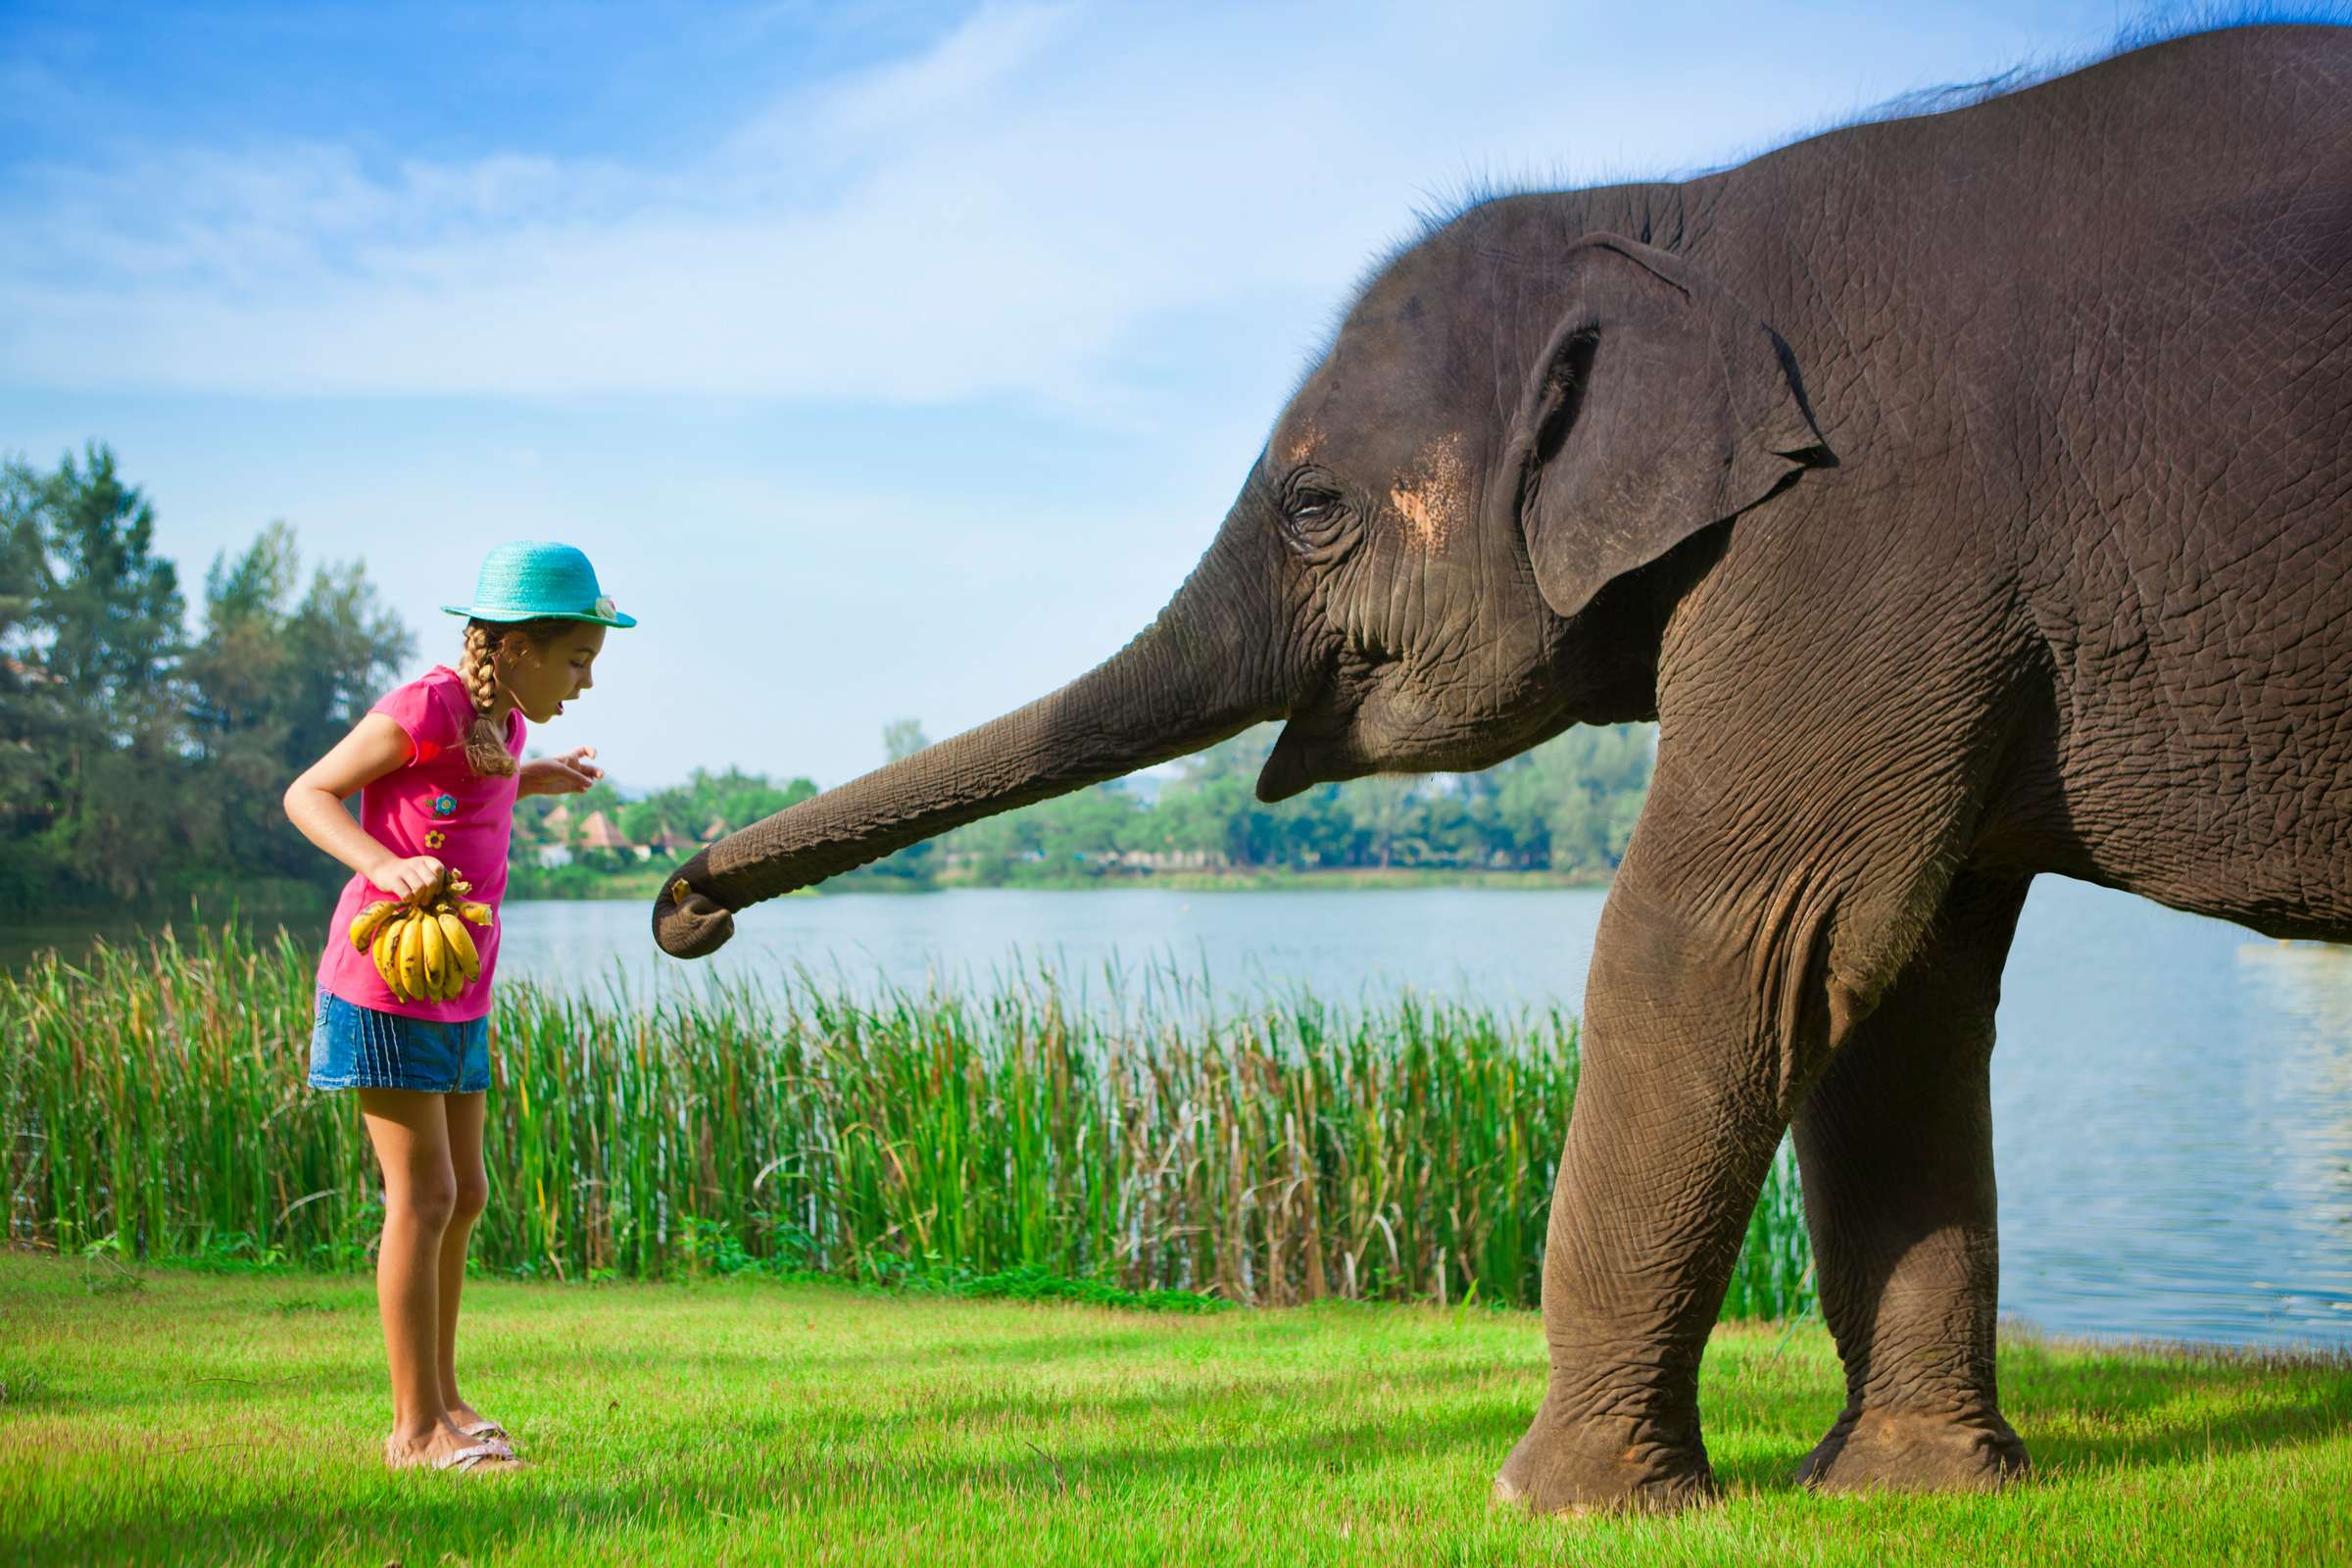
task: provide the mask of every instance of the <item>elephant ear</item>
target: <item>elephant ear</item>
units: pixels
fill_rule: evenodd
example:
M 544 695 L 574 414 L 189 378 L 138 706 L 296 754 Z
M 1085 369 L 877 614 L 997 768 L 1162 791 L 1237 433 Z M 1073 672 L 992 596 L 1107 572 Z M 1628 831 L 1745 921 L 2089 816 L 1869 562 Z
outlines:
M 1677 257 L 1619 236 L 1595 233 L 1569 251 L 1569 302 L 1532 369 L 1504 445 L 1496 504 L 1515 507 L 1539 589 L 1555 614 L 1573 617 L 1611 580 L 1658 559 L 1690 535 L 1764 501 L 1805 467 L 1836 464 L 1804 402 L 1792 357 L 1775 333 L 1698 270 Z

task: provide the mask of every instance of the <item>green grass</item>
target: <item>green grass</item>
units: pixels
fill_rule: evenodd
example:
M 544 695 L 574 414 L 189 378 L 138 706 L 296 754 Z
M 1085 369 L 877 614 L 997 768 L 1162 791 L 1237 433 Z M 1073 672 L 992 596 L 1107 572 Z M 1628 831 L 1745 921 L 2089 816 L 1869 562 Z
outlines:
M 497 1478 L 388 1474 L 376 1462 L 388 1413 L 372 1294 L 365 1278 L 295 1274 L 225 1276 L 0 1253 L 0 1561 L 410 1562 L 1453 1563 L 2327 1562 L 2352 1555 L 2352 1362 L 2003 1343 L 2004 1401 L 2041 1465 L 2040 1479 L 1999 1496 L 1813 1498 L 1784 1479 L 1835 1414 L 1839 1382 L 1820 1329 L 1719 1328 L 1701 1377 L 1710 1451 L 1731 1494 L 1724 1506 L 1669 1520 L 1536 1521 L 1487 1507 L 1487 1484 L 1541 1396 L 1543 1348 L 1529 1313 L 1340 1303 L 1194 1317 L 925 1298 L 760 1280 L 577 1288 L 490 1281 L 470 1286 L 461 1353 L 469 1397 L 510 1424 L 533 1468 Z
M 1576 1020 L 1416 997 L 1351 1010 L 1298 993 L 1208 1012 L 1162 977 L 1125 997 L 1078 1004 L 1052 972 L 1005 975 L 992 991 L 852 996 L 806 975 L 639 1001 L 500 983 L 485 1154 L 494 1192 L 474 1251 L 490 1272 L 566 1279 L 810 1271 L 859 1281 L 1034 1272 L 1132 1291 L 1192 1292 L 1255 1305 L 1326 1298 L 1534 1303 L 1553 1172 L 1577 1088 Z M 315 954 L 283 934 L 267 945 L 233 925 L 129 947 L 102 943 L 79 964 L 50 958 L 0 982 L 0 1178 L 11 1239 L 69 1251 L 363 1267 L 380 1223 L 374 1168 L 352 1098 L 305 1088 Z M 1724 1308 L 1731 1317 L 1788 1315 L 1809 1302 L 1809 1259 L 1794 1174 L 1785 1151 L 1761 1196 Z

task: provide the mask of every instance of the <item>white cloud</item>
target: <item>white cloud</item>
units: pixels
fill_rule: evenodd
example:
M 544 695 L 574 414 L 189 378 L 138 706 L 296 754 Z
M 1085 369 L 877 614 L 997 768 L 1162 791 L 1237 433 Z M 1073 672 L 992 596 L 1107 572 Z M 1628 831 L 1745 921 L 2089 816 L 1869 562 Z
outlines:
M 939 118 L 942 112 L 982 106 L 1057 35 L 1079 20 L 1078 8 L 1068 5 L 993 5 L 983 8 L 929 53 L 872 74 L 833 94 L 825 118 L 830 130 L 852 136 L 886 136 L 901 127 Z
M 350 148 L 294 144 L 261 151 L 165 150 L 110 167 L 58 169 L 18 181 L 32 194 L 0 240 L 0 378 L 21 386 L 340 394 L 701 393 L 831 401 L 933 402 L 1010 394 L 1080 409 L 1121 405 L 1123 357 L 1173 316 L 1205 311 L 1291 320 L 1328 308 L 1416 202 L 1470 175 L 1669 170 L 1704 164 L 1842 105 L 2014 59 L 1978 18 L 1923 26 L 1841 19 L 1849 39 L 1878 48 L 1883 80 L 1788 27 L 1693 33 L 1686 18 L 1652 13 L 1640 21 L 1502 0 L 1445 19 L 1382 10 L 1251 9 L 1181 20 L 1111 8 L 990 6 L 914 58 L 775 102 L 682 168 L 624 167 L 516 149 L 455 165 L 412 161 L 376 170 Z

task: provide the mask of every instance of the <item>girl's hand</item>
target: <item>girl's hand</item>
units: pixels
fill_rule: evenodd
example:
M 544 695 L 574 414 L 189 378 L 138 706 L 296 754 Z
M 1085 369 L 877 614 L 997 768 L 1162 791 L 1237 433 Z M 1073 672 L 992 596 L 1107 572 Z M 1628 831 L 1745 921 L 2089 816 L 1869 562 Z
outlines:
M 555 758 L 535 759 L 521 764 L 518 770 L 518 794 L 554 794 L 585 792 L 604 776 L 604 769 L 588 760 L 595 756 L 594 747 L 582 746 Z
M 438 886 L 445 874 L 444 863 L 430 855 L 391 860 L 380 872 L 368 878 L 375 886 L 405 901 L 429 891 Z

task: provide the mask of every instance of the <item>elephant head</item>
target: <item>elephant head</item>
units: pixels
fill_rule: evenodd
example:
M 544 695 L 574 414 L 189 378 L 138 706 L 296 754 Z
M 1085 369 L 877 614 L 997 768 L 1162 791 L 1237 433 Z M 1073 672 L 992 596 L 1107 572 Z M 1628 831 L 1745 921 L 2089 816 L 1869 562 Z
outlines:
M 1154 621 L 1110 660 L 1050 696 L 729 835 L 680 866 L 656 900 L 655 938 L 675 956 L 702 956 L 727 940 L 732 910 L 833 875 L 957 825 L 1201 749 L 1263 719 L 1288 719 L 1257 785 L 1261 800 L 1374 771 L 1487 767 L 1572 723 L 1642 716 L 1653 708 L 1654 637 L 1613 636 L 1594 600 L 1688 538 L 1767 499 L 1807 466 L 1833 462 L 1807 410 L 1789 352 L 1764 322 L 1685 259 L 1604 231 L 1566 237 L 1537 197 L 1485 204 L 1402 254 L 1368 286 L 1281 416 L 1203 558 Z

